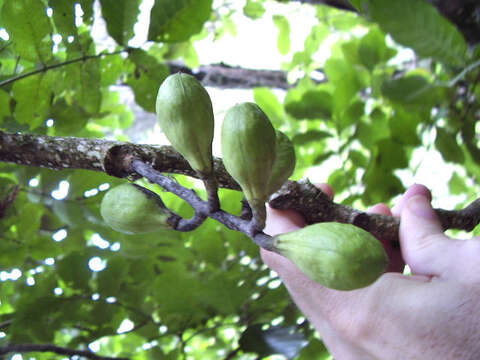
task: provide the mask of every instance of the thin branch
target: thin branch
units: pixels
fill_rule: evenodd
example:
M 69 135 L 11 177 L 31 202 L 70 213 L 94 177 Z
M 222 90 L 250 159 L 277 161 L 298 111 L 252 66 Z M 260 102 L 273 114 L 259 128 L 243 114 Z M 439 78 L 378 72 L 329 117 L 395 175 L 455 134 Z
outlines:
M 214 212 L 220 209 L 220 203 L 218 195 L 218 183 L 216 179 L 214 174 L 212 172 L 207 178 L 203 179 L 204 184 L 207 194 L 208 199 L 209 209 L 210 212 Z
M 94 55 L 87 55 L 77 58 L 58 63 L 44 66 L 40 68 L 18 75 L 12 77 L 0 82 L 0 88 L 7 85 L 22 79 L 41 73 L 46 72 L 50 70 L 62 67 L 76 63 L 85 61 L 93 59 L 97 59 L 106 56 L 117 55 L 132 50 L 127 48 L 121 50 L 109 53 L 105 53 L 105 52 Z
M 101 356 L 94 353 L 90 351 L 84 350 L 78 350 L 70 349 L 50 344 L 11 344 L 0 348 L 0 355 L 4 355 L 10 353 L 46 352 L 50 352 L 62 355 L 73 356 L 80 356 L 88 359 L 95 360 L 129 360 L 129 358 L 109 357 Z
M 469 65 L 460 72 L 460 73 L 447 83 L 447 86 L 452 87 L 458 83 L 456 82 L 458 82 L 463 79 L 465 75 L 476 68 L 480 66 L 480 60 L 477 60 Z

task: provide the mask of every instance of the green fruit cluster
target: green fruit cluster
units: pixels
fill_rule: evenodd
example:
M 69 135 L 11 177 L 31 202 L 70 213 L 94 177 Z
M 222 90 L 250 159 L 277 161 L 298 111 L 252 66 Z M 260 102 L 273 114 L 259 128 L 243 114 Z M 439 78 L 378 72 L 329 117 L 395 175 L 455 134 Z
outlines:
M 371 284 L 384 272 L 388 263 L 388 258 L 381 243 L 367 231 L 353 225 L 333 222 L 327 222 L 310 225 L 301 229 L 273 237 L 273 247 L 274 251 L 290 259 L 306 274 L 313 280 L 329 288 L 340 290 L 351 290 L 361 288 Z
M 265 217 L 265 203 L 273 192 L 277 191 L 293 172 L 295 165 L 295 152 L 292 144 L 286 135 L 274 129 L 265 113 L 255 103 L 241 103 L 230 109 L 227 113 L 222 126 L 222 148 L 224 165 L 229 173 L 239 184 L 256 217 L 260 218 L 259 227 L 263 228 Z M 159 89 L 156 102 L 157 117 L 163 131 L 173 146 L 189 163 L 192 168 L 204 178 L 211 174 L 213 169 L 212 146 L 214 127 L 214 119 L 211 101 L 207 92 L 196 78 L 188 74 L 178 73 L 166 78 Z
M 267 116 L 256 104 L 247 102 L 236 105 L 227 112 L 222 127 L 222 149 L 223 161 L 227 171 L 239 184 L 249 204 L 256 215 L 263 218 L 261 224 L 263 225 L 265 214 L 265 203 L 271 194 L 280 188 L 292 173 L 295 166 L 295 154 L 293 146 L 286 135 L 274 129 Z
M 127 183 L 115 187 L 108 190 L 101 202 L 101 214 L 106 224 L 117 231 L 128 234 L 133 234 L 153 232 L 163 229 L 170 229 L 169 220 L 173 214 L 165 207 L 161 199 L 156 193 L 135 184 Z

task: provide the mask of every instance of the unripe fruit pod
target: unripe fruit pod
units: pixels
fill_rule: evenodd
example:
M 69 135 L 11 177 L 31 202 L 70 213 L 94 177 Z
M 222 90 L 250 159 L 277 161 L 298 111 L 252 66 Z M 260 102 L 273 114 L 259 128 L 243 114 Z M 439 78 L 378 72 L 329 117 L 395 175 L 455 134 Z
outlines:
M 199 173 L 206 175 L 211 173 L 213 168 L 212 145 L 214 133 L 214 118 L 212 104 L 208 93 L 197 79 L 189 74 L 177 73 L 167 77 L 159 88 L 156 103 L 157 118 L 162 129 L 174 148 L 185 158 L 193 169 Z
M 296 163 L 296 159 L 295 150 L 293 144 L 290 140 L 287 135 L 277 130 L 276 133 L 276 144 L 275 159 L 269 183 L 269 195 L 280 189 L 285 182 L 293 173 Z
M 265 217 L 265 203 L 269 195 L 268 185 L 275 159 L 275 131 L 267 116 L 256 104 L 247 102 L 235 105 L 226 114 L 222 127 L 222 150 L 223 162 L 227 171 L 238 183 L 241 187 L 243 192 L 253 211 L 259 213 L 261 217 Z M 265 220 L 260 218 L 261 222 Z
M 329 288 L 340 290 L 353 290 L 367 286 L 374 282 L 385 270 L 388 263 L 388 257 L 381 243 L 367 231 L 353 225 L 333 222 L 326 222 L 310 225 L 298 230 L 273 237 L 273 251 L 277 252 L 293 261 L 301 270 L 313 280 Z
M 105 222 L 116 231 L 128 234 L 134 234 L 152 232 L 164 229 L 172 228 L 168 221 L 173 215 L 164 205 L 161 199 L 156 193 L 135 184 L 127 183 L 108 190 L 101 202 L 101 214 Z

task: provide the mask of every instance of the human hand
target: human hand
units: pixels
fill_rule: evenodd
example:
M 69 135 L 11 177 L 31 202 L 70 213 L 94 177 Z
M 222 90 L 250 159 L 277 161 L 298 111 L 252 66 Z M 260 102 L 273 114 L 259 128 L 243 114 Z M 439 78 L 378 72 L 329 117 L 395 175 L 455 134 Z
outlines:
M 277 272 L 297 305 L 318 331 L 327 347 L 336 360 L 405 359 L 443 359 L 477 359 L 480 352 L 480 281 L 480 239 L 462 240 L 451 239 L 443 234 L 442 228 L 430 204 L 431 196 L 427 188 L 414 184 L 391 211 L 384 205 L 377 205 L 370 211 L 387 215 L 401 216 L 400 235 L 401 252 L 405 261 L 411 268 L 413 276 L 406 276 L 399 273 L 389 272 L 383 275 L 373 284 L 365 288 L 352 291 L 339 291 L 326 288 L 308 278 L 289 260 L 277 254 L 262 250 L 262 256 L 266 264 Z M 265 232 L 271 235 L 295 230 L 305 225 L 301 216 L 294 212 L 269 209 Z M 399 271 L 402 266 L 402 260 L 397 250 L 387 248 L 391 261 L 390 271 Z M 332 197 L 334 192 L 327 184 L 320 188 Z

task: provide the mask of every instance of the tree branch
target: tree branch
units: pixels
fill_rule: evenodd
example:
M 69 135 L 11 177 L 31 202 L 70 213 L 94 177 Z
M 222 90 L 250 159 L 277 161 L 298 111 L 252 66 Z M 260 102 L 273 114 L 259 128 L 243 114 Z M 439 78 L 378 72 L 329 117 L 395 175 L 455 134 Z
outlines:
M 158 172 L 182 174 L 199 178 L 185 160 L 171 146 L 138 145 L 107 140 L 25 134 L 8 134 L 0 131 L 0 161 L 59 170 L 68 168 L 101 171 L 120 178 L 129 177 L 133 179 L 139 177 L 138 173 L 152 180 L 159 181 Z M 273 207 L 280 209 L 292 209 L 301 213 L 308 223 L 334 221 L 354 224 L 367 230 L 377 237 L 394 242 L 398 242 L 398 220 L 392 217 L 366 213 L 341 204 L 335 203 L 308 181 L 294 182 L 289 181 L 276 193 L 271 196 L 269 204 Z M 470 231 L 480 222 L 480 200 L 477 200 L 465 209 L 458 211 L 436 210 L 445 229 L 458 229 Z M 220 187 L 239 190 L 241 189 L 225 170 L 221 159 L 214 158 L 214 173 Z M 143 164 L 148 164 L 155 173 L 149 175 L 147 170 L 132 169 L 133 160 L 141 160 Z M 240 229 L 238 224 L 231 224 L 233 229 Z M 254 239 L 262 247 L 262 239 Z M 227 224 L 229 219 L 222 219 L 222 223 Z M 220 210 L 212 214 L 221 214 Z M 206 209 L 209 204 L 204 201 Z M 244 223 L 240 226 L 243 230 Z
M 70 65 L 78 62 L 82 62 L 87 61 L 93 59 L 97 59 L 106 56 L 117 55 L 121 53 L 131 51 L 127 48 L 121 50 L 109 53 L 104 52 L 94 55 L 88 55 L 73 59 L 62 62 L 44 66 L 9 78 L 0 82 L 0 88 L 7 85 L 30 76 L 49 71 L 50 70 Z
M 278 70 L 269 70 L 247 69 L 239 67 L 233 67 L 223 63 L 219 64 L 203 65 L 196 69 L 191 69 L 183 65 L 176 63 L 168 63 L 171 73 L 182 72 L 195 76 L 205 86 L 225 88 L 251 89 L 255 87 L 265 87 L 283 89 L 288 89 L 294 85 L 287 82 L 287 75 L 284 71 Z
M 10 353 L 16 352 L 16 353 L 39 352 L 51 352 L 62 355 L 73 356 L 80 356 L 88 359 L 95 360 L 129 360 L 129 358 L 107 357 L 98 355 L 90 351 L 82 350 L 75 350 L 62 347 L 50 344 L 11 344 L 0 348 L 0 355 L 4 355 Z

